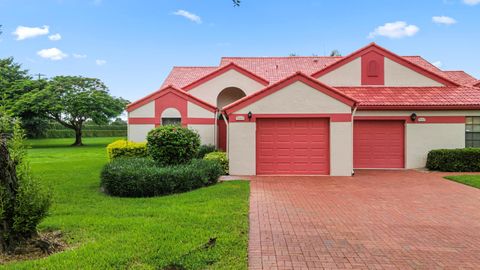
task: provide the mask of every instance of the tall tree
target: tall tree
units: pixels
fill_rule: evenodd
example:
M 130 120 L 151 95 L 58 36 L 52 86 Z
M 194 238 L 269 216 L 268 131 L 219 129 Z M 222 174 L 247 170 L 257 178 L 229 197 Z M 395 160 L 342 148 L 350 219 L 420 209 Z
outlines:
M 108 123 L 108 120 L 121 114 L 128 102 L 124 99 L 111 96 L 106 86 L 101 80 L 94 78 L 89 78 L 78 76 L 59 76 L 53 78 L 44 89 L 31 92 L 23 96 L 17 104 L 23 107 L 30 107 L 36 112 L 59 123 L 65 127 L 75 131 L 75 141 L 72 146 L 82 146 L 82 131 L 84 123 L 90 120 L 97 124 L 103 124 Z
M 47 126 L 47 121 L 39 116 L 28 107 L 17 106 L 16 102 L 25 94 L 43 88 L 47 85 L 47 80 L 35 80 L 28 74 L 28 70 L 22 68 L 20 64 L 16 63 L 13 58 L 0 59 L 0 89 L 2 90 L 0 93 L 0 103 L 3 108 L 15 117 L 19 117 L 22 121 L 22 126 L 30 137 L 41 134 Z

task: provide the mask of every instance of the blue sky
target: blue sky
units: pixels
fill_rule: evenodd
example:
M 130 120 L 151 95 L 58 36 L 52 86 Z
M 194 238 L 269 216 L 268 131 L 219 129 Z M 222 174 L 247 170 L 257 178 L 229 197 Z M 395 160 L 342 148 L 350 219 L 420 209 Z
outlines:
M 3 26 L 3 33 L 0 37 L 0 57 L 12 56 L 32 73 L 42 73 L 49 77 L 57 75 L 79 75 L 97 77 L 105 82 L 113 94 L 133 101 L 158 89 L 172 66 L 185 65 L 189 66 L 218 65 L 221 56 L 286 56 L 292 53 L 300 55 L 323 55 L 337 48 L 344 56 L 373 41 L 400 55 L 420 55 L 447 70 L 464 70 L 480 79 L 480 0 L 428 0 L 416 1 L 386 0 L 304 1 L 242 0 L 241 7 L 233 7 L 231 0 L 160 0 L 156 1 L 112 0 L 0 0 L 0 22 Z

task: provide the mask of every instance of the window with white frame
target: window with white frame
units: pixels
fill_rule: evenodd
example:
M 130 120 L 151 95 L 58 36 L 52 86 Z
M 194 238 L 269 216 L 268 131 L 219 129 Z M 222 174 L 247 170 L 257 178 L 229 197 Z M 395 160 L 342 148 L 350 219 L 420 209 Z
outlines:
M 466 131 L 465 135 L 466 137 L 465 146 L 468 147 L 480 147 L 480 117 L 466 117 Z

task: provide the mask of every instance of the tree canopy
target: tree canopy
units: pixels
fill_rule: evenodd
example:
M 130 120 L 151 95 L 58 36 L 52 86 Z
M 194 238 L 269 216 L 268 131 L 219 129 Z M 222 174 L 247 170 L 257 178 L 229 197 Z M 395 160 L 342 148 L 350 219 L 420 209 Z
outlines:
M 67 128 L 74 130 L 76 135 L 76 139 L 73 145 L 78 146 L 82 145 L 82 129 L 85 122 L 90 120 L 97 124 L 102 124 L 107 123 L 109 119 L 117 116 L 122 113 L 128 101 L 121 98 L 111 96 L 106 86 L 101 80 L 94 78 L 89 78 L 78 76 L 57 76 L 50 80 L 47 86 L 36 91 L 32 91 L 24 95 L 16 104 L 17 107 L 26 108 L 31 108 L 37 114 L 57 122 Z

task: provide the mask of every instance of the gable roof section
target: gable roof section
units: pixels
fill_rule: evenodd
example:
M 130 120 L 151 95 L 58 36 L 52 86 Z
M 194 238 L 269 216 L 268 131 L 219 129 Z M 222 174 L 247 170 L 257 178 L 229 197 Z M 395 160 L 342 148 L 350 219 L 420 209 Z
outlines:
M 226 65 L 217 69 L 185 86 L 181 89 L 188 91 L 194 88 L 223 74 L 227 72 L 227 71 L 234 70 L 252 79 L 265 86 L 269 84 L 269 82 L 261 77 L 248 70 L 241 67 L 234 63 L 230 63 Z
M 138 108 L 167 94 L 172 93 L 187 101 L 189 101 L 203 108 L 212 112 L 216 111 L 216 107 L 194 96 L 171 85 L 168 86 L 157 91 L 137 101 L 127 105 L 127 111 L 130 112 Z
M 458 86 L 459 84 L 440 74 L 431 70 L 414 63 L 383 48 L 374 43 L 372 43 L 358 50 L 338 61 L 328 66 L 327 67 L 312 74 L 312 77 L 317 78 L 330 72 L 356 59 L 369 52 L 374 51 L 390 59 L 419 73 L 436 81 L 446 85 L 447 86 Z
M 477 82 L 477 83 L 473 86 L 480 87 L 480 80 L 478 81 Z
M 174 87 L 181 89 L 185 86 L 201 78 L 218 69 L 218 67 L 181 67 L 175 66 L 177 67 L 173 67 L 171 71 L 165 80 L 160 88 L 161 89 L 171 85 Z
M 285 57 L 222 57 L 220 64 L 220 66 L 225 66 L 232 62 L 258 75 L 267 80 L 272 84 L 284 79 L 287 77 L 292 75 L 299 71 L 306 74 L 311 74 L 343 58 L 344 57 L 312 56 L 289 56 Z
M 387 110 L 396 109 L 480 109 L 480 88 L 463 86 L 457 87 L 337 87 L 336 89 L 344 94 L 353 98 L 359 102 L 359 109 L 383 109 Z
M 444 71 L 445 74 L 452 80 L 464 86 L 475 86 L 476 82 L 477 84 L 477 79 L 472 76 L 469 74 L 463 71 Z
M 245 107 L 290 85 L 296 82 L 301 82 L 323 93 L 348 105 L 353 106 L 356 102 L 356 100 L 338 91 L 334 88 L 322 83 L 307 75 L 300 72 L 298 72 L 282 80 L 263 89 L 245 97 L 227 106 L 222 110 L 228 114 L 237 111 Z

